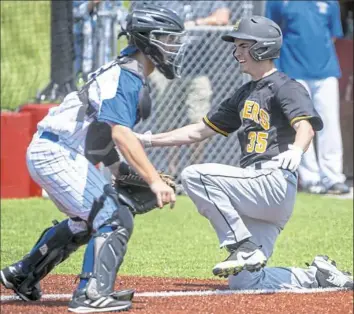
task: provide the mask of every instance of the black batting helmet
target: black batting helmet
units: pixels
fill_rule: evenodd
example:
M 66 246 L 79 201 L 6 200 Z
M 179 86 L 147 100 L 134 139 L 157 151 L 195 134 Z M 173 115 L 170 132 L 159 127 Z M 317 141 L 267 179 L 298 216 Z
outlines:
M 223 41 L 234 42 L 235 39 L 242 39 L 255 41 L 255 44 L 251 46 L 249 51 L 251 56 L 257 61 L 279 58 L 282 43 L 282 33 L 280 27 L 274 22 L 266 17 L 258 16 L 252 16 L 250 17 L 244 17 L 237 21 L 232 31 L 228 34 L 222 36 Z
M 124 30 L 128 35 L 129 43 L 137 47 L 143 53 L 150 58 L 157 68 L 166 78 L 171 79 L 180 76 L 182 62 L 185 50 L 185 43 L 183 42 L 184 30 L 184 22 L 173 10 L 150 4 L 142 3 L 135 8 L 127 15 L 126 22 L 126 26 Z

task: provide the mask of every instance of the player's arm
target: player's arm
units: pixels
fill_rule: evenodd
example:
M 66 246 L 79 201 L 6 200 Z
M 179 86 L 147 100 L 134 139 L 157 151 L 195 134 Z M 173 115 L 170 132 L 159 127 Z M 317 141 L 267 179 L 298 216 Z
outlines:
M 284 114 L 288 119 L 291 126 L 295 129 L 296 133 L 294 142 L 288 145 L 288 150 L 272 158 L 274 160 L 278 161 L 280 167 L 292 171 L 296 171 L 300 165 L 303 154 L 308 148 L 314 135 L 314 131 L 322 130 L 323 124 L 321 119 L 314 108 L 313 104 L 309 95 L 305 88 L 299 83 L 295 81 L 290 81 L 284 84 L 278 92 L 276 96 L 279 105 Z
M 225 99 L 215 111 L 211 111 L 205 116 L 201 122 L 193 124 L 168 132 L 157 134 L 146 133 L 144 134 L 136 134 L 145 147 L 174 146 L 178 146 L 200 142 L 207 138 L 215 135 L 219 133 L 225 136 L 234 131 L 240 126 L 240 121 L 238 113 L 231 108 L 230 99 Z
M 126 160 L 149 185 L 151 189 L 157 196 L 157 202 L 160 208 L 166 203 L 170 203 L 172 208 L 176 200 L 175 195 L 171 187 L 167 186 L 162 180 L 156 169 L 149 160 L 140 142 L 129 127 L 118 125 L 114 125 L 112 128 L 112 139 Z
M 176 129 L 172 131 L 167 132 L 158 134 L 148 134 L 150 133 L 142 134 L 136 134 L 136 135 L 146 147 L 178 146 L 191 144 L 196 142 L 200 142 L 207 138 L 212 136 L 216 134 L 216 132 L 210 128 L 206 126 L 203 122 L 198 122 L 200 123 L 191 124 L 181 128 Z
M 295 146 L 301 148 L 303 152 L 306 152 L 315 134 L 315 133 L 312 126 L 308 120 L 302 120 L 293 124 L 293 128 L 295 129 L 296 133 L 295 140 L 293 144 Z
M 114 97 L 103 100 L 98 117 L 98 122 L 105 122 L 111 126 L 111 131 L 112 139 L 119 150 L 126 160 L 135 170 L 149 185 L 151 189 L 156 195 L 159 208 L 164 204 L 171 203 L 171 208 L 176 200 L 174 192 L 172 188 L 165 184 L 154 167 L 149 160 L 141 144 L 134 134 L 132 129 L 137 119 L 137 109 L 139 101 L 139 95 L 142 85 L 142 81 L 135 75 L 125 70 L 121 70 L 120 74 L 118 88 Z

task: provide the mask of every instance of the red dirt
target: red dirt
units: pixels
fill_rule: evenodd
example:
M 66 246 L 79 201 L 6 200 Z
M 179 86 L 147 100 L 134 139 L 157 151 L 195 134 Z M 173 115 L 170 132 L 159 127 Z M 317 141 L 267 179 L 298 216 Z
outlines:
M 247 314 L 262 313 L 273 314 L 277 313 L 296 314 L 326 313 L 330 314 L 339 313 L 353 313 L 353 292 L 336 292 L 303 294 L 287 293 L 252 295 L 241 294 L 227 295 L 199 296 L 157 297 L 135 297 L 132 309 L 127 313 L 136 314 L 206 314 Z M 227 290 L 226 281 L 170 278 L 142 277 L 122 276 L 115 289 L 134 288 L 138 292 L 168 291 L 215 290 Z M 45 300 L 29 303 L 25 303 L 21 301 L 1 301 L 1 313 L 24 313 L 29 314 L 68 313 L 67 308 L 68 300 Z M 42 284 L 43 294 L 71 294 L 76 286 L 74 276 L 66 276 L 52 275 L 45 279 Z M 1 295 L 12 295 L 11 291 L 1 287 Z

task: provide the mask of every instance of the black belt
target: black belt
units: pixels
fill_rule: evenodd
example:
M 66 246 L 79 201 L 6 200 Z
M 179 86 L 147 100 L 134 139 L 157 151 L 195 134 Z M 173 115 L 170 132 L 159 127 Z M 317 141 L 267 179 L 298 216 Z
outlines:
M 42 133 L 40 137 L 41 139 L 45 139 L 49 140 L 53 142 L 58 142 L 59 140 L 59 136 L 51 132 L 48 132 L 46 131 Z

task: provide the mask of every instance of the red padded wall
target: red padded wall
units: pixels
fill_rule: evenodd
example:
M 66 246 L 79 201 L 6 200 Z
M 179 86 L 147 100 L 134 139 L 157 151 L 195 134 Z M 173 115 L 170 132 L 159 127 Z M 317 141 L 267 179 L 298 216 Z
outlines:
M 20 113 L 6 112 L 2 112 L 1 115 L 1 192 L 1 198 L 25 198 L 31 196 L 30 189 L 30 178 L 26 164 L 26 153 L 27 147 L 31 140 L 30 130 L 31 128 L 31 114 L 27 112 Z

